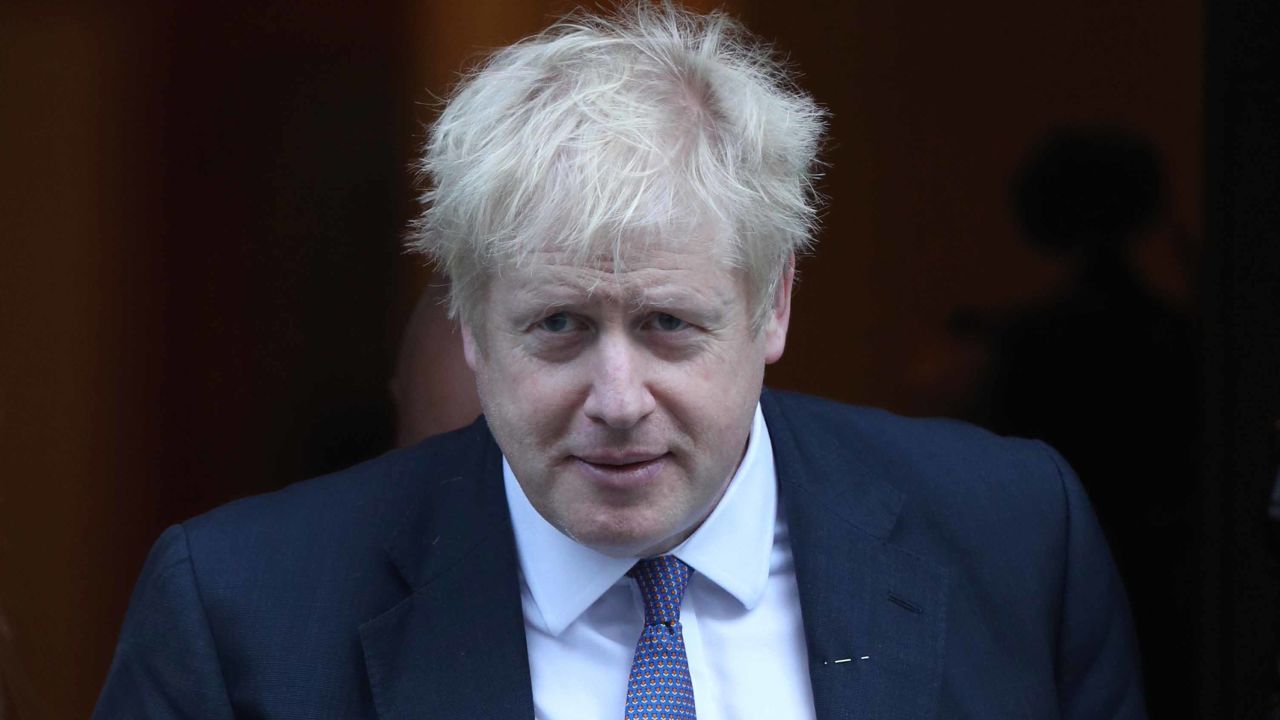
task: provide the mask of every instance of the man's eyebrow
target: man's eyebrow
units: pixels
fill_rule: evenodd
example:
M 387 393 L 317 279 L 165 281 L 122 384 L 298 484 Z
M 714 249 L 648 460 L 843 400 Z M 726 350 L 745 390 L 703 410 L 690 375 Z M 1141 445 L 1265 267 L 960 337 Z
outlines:
M 698 294 L 684 289 L 680 289 L 657 287 L 659 288 L 645 288 L 634 294 L 635 302 L 647 305 L 664 305 L 677 304 L 698 301 Z
M 670 313 L 701 325 L 716 326 L 724 322 L 728 308 L 722 303 L 716 301 L 714 296 L 694 291 L 684 290 L 680 291 L 663 291 L 641 294 L 632 304 L 632 310 L 636 312 L 659 312 Z
M 689 307 L 710 309 L 720 304 L 716 296 L 708 291 L 684 287 L 660 286 L 652 288 L 643 288 L 634 298 L 634 304 L 640 307 L 662 308 L 667 307 Z
M 579 310 L 600 300 L 599 292 L 592 293 L 581 287 L 572 284 L 551 282 L 535 284 L 520 288 L 513 294 L 511 308 L 513 320 L 520 324 L 530 323 L 546 315 L 567 310 Z
M 519 288 L 514 295 L 515 303 L 525 314 L 555 309 L 568 309 L 618 301 L 622 298 L 633 311 L 675 309 L 702 314 L 720 314 L 721 300 L 709 290 L 676 285 L 659 285 L 642 287 L 619 287 L 604 283 L 593 283 L 589 286 L 568 282 L 546 282 L 532 284 Z

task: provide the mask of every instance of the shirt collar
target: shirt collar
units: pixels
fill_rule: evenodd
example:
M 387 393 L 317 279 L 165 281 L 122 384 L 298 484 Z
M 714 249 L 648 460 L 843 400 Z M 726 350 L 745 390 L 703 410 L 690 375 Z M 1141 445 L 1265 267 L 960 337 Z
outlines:
M 777 506 L 776 476 L 772 448 L 762 412 L 757 404 L 746 452 L 721 499 L 700 528 L 671 552 L 703 576 L 733 596 L 747 609 L 755 608 L 763 596 L 768 578 Z M 536 511 L 521 488 L 504 455 L 503 476 L 522 574 L 537 610 L 550 634 L 559 635 L 632 568 L 638 558 L 613 558 L 576 542 L 552 526 Z

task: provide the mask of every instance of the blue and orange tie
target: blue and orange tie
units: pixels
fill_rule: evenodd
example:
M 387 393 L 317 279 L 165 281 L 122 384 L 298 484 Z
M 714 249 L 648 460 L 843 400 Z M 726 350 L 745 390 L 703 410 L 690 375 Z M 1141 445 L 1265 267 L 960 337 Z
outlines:
M 680 619 L 680 607 L 683 596 L 693 569 L 672 554 L 640 561 L 628 573 L 638 584 L 644 603 L 645 625 L 636 647 L 628 687 L 625 720 L 696 720 L 693 689 Z

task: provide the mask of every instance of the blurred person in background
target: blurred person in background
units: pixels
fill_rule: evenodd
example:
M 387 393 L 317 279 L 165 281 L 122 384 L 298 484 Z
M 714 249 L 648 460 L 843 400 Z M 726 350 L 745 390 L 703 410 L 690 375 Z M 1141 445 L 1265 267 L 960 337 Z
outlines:
M 433 435 L 460 428 L 471 423 L 481 412 L 474 376 L 465 359 L 458 326 L 446 313 L 447 291 L 442 283 L 429 282 L 415 306 L 403 333 L 390 389 L 396 412 L 395 447 L 407 447 Z
M 1172 230 L 1160 159 L 1148 141 L 1132 133 L 1111 128 L 1071 128 L 1049 134 L 1032 149 L 1011 183 L 1012 204 L 1026 241 L 1071 266 L 1069 283 L 1050 298 L 1020 312 L 992 339 L 986 424 L 998 432 L 1042 439 L 1057 448 L 1078 473 L 1105 530 L 1130 595 L 1147 678 L 1152 716 L 1164 718 L 1189 717 L 1193 664 L 1187 661 L 1193 642 L 1186 629 L 1192 625 L 1193 512 L 1200 408 L 1196 359 L 1197 339 L 1189 315 L 1175 306 L 1141 269 L 1138 255 L 1144 244 L 1166 239 Z

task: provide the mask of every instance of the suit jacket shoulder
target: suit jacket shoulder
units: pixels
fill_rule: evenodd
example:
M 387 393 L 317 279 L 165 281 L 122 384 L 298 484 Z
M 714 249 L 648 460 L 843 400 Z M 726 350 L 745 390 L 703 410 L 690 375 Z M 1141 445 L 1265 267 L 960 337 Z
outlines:
M 259 582 L 286 592 L 300 580 L 303 587 L 318 585 L 326 578 L 349 579 L 342 573 L 361 572 L 367 575 L 372 567 L 385 566 L 384 547 L 419 511 L 431 512 L 444 488 L 459 483 L 471 490 L 484 479 L 475 477 L 478 460 L 484 454 L 488 436 L 482 424 L 432 438 L 409 448 L 394 451 L 336 473 L 292 484 L 280 490 L 235 501 L 182 523 L 197 571 L 202 576 Z
M 796 394 L 769 390 L 765 397 L 783 423 L 770 424 L 770 431 L 786 433 L 807 473 L 809 483 L 823 486 L 823 491 L 843 495 L 864 495 L 868 485 L 880 491 L 872 496 L 880 504 L 892 504 L 895 517 L 892 535 L 914 549 L 945 564 L 948 556 L 970 559 L 1009 546 L 1000 539 L 1017 540 L 1023 554 L 1033 551 L 1025 544 L 1040 539 L 1051 543 L 1067 517 L 1072 494 L 1083 493 L 1068 466 L 1055 451 L 1039 441 L 1002 437 L 975 426 L 955 420 L 907 418 L 879 409 L 853 406 Z M 850 513 L 862 514 L 857 505 L 866 503 L 867 497 L 849 497 Z M 1091 513 L 1086 505 L 1076 511 Z
M 230 717 L 231 712 L 266 717 L 370 717 L 376 703 L 360 627 L 392 612 L 433 575 L 509 529 L 494 444 L 482 420 L 471 427 L 434 438 L 331 475 L 293 484 L 279 491 L 236 501 L 170 528 L 156 544 L 138 582 L 96 717 Z

